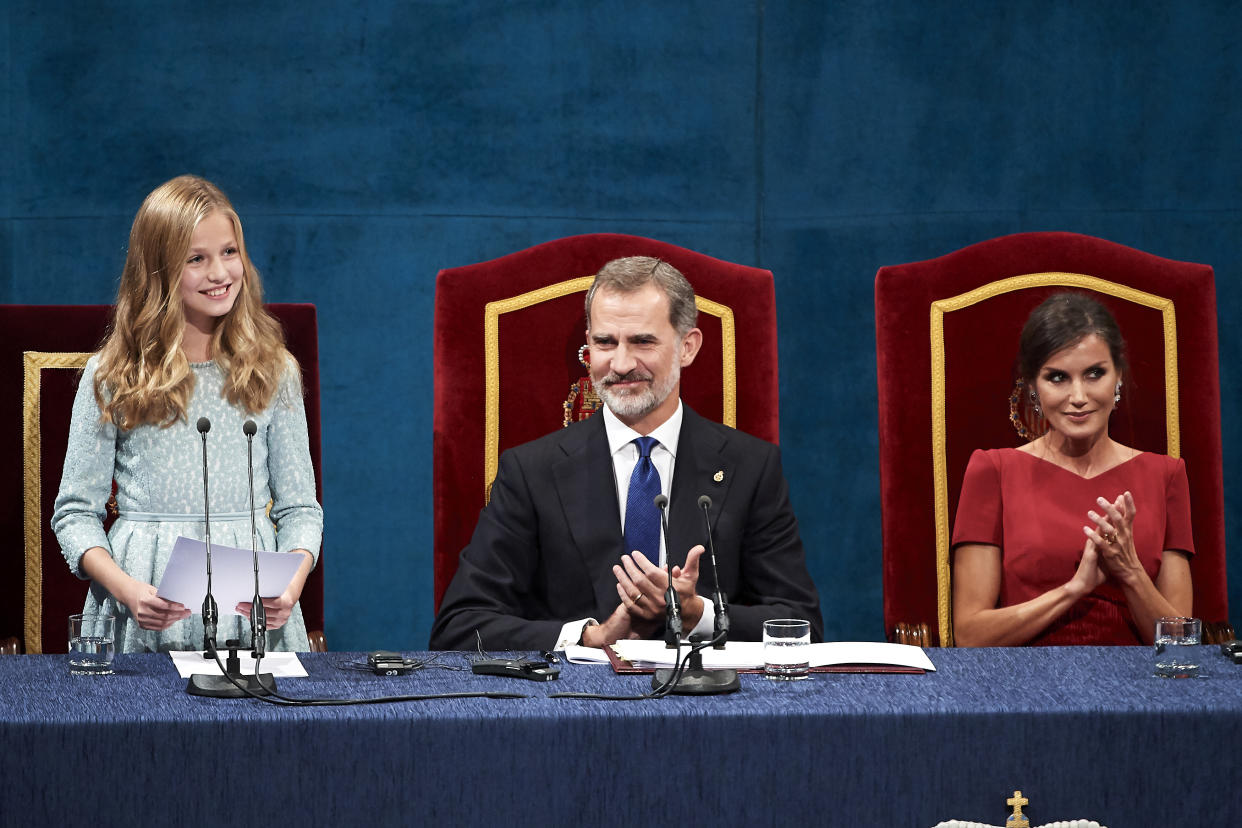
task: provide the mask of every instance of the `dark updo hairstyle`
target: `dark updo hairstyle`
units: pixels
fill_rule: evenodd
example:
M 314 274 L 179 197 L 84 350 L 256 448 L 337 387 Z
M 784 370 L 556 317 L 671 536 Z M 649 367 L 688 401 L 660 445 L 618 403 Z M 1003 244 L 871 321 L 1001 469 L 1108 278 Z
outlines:
M 1033 385 L 1040 369 L 1052 355 L 1074 345 L 1087 336 L 1094 334 L 1107 344 L 1119 378 L 1124 379 L 1128 374 L 1125 343 L 1115 319 L 1109 310 L 1097 300 L 1087 295 L 1073 292 L 1062 292 L 1050 296 L 1032 311 L 1026 322 L 1021 334 L 1016 368 L 1020 379 L 1024 382 Z

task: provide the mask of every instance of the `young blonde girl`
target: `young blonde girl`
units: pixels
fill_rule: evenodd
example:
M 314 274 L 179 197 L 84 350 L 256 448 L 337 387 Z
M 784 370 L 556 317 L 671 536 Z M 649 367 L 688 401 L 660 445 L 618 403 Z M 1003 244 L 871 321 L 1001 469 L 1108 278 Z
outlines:
M 183 175 L 160 186 L 145 199 L 134 220 L 111 328 L 99 352 L 88 360 L 75 400 L 65 464 L 52 523 L 66 560 L 75 574 L 92 582 L 83 611 L 117 615 L 117 652 L 185 650 L 203 646 L 201 610 L 159 598 L 155 591 L 177 536 L 204 537 L 201 442 L 196 423 L 201 416 L 209 419 L 212 543 L 250 548 L 250 514 L 244 421 L 254 419 L 254 499 L 261 548 L 302 556 L 299 570 L 284 594 L 264 601 L 270 650 L 309 650 L 298 598 L 320 548 L 323 515 L 316 499 L 298 366 L 284 346 L 281 327 L 263 308 L 260 277 L 247 256 L 240 220 L 225 194 L 205 179 Z M 249 603 L 241 603 L 235 616 L 222 607 L 217 638 L 249 640 Z M 106 535 L 102 523 L 114 480 L 119 517 Z M 270 520 L 263 514 L 270 499 Z

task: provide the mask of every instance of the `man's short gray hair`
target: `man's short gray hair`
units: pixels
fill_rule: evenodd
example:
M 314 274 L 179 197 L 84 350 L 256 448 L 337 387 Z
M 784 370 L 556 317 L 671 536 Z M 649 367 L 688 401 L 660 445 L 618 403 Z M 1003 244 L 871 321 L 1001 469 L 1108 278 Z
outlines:
M 683 274 L 670 264 L 658 258 L 642 256 L 635 256 L 616 259 L 605 264 L 598 272 L 585 300 L 586 322 L 590 327 L 592 302 L 597 290 L 604 289 L 627 293 L 637 291 L 649 283 L 655 283 L 665 294 L 669 301 L 669 321 L 679 337 L 683 337 L 697 324 L 697 312 L 694 290 Z

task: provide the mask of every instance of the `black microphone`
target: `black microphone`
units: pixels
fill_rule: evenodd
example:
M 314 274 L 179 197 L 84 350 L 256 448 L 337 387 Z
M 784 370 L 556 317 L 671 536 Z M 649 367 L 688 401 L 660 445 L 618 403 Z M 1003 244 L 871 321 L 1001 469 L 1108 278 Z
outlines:
M 703 510 L 709 553 L 715 586 L 712 598 L 716 608 L 714 620 L 713 645 L 715 649 L 725 649 L 730 623 L 726 598 L 720 586 L 719 576 L 715 553 L 709 513 L 712 506 L 712 499 L 705 494 L 698 497 L 698 505 Z
M 671 576 L 671 571 L 668 538 L 666 509 L 668 504 L 668 499 L 664 494 L 659 494 L 654 497 L 653 501 L 660 513 L 662 535 L 664 539 L 666 554 L 666 573 L 668 577 L 668 586 L 665 593 L 666 611 L 665 638 L 666 648 L 679 649 L 683 631 L 680 601 Z
M 679 664 L 671 669 L 657 669 L 653 674 L 652 687 L 658 693 L 671 693 L 689 695 L 704 695 L 734 692 L 741 688 L 736 670 L 713 670 L 704 668 L 701 651 L 706 646 L 697 635 L 691 637 L 691 648 L 685 665 Z M 679 647 L 683 626 L 677 594 L 669 571 L 669 587 L 666 594 L 667 615 L 666 634 L 666 648 Z M 665 510 L 669 500 L 662 494 L 655 497 L 654 501 L 660 511 L 666 550 L 670 551 Z M 719 632 L 720 615 L 718 611 L 716 625 Z M 721 593 L 717 585 L 717 597 Z
M 260 595 L 259 578 L 259 563 L 257 555 L 257 532 L 255 514 L 252 450 L 254 437 L 257 432 L 257 427 L 253 419 L 247 419 L 243 425 L 243 431 L 247 439 L 247 453 L 251 533 L 255 588 L 250 616 L 252 631 L 252 653 L 255 659 L 262 659 L 266 651 L 266 633 L 267 629 L 265 608 Z
M 225 663 L 221 664 L 217 649 L 218 608 L 212 592 L 208 473 L 206 437 L 211 427 L 210 421 L 204 416 L 197 421 L 197 429 L 202 436 L 203 448 L 204 510 L 207 577 L 207 590 L 202 610 L 204 622 L 205 658 L 214 659 L 221 668 L 223 675 L 205 674 L 192 674 L 187 684 L 187 693 L 198 696 L 229 698 L 275 693 L 274 679 L 267 673 L 260 676 L 242 676 L 237 654 L 240 644 L 239 640 L 231 639 L 225 642 L 229 654 Z M 263 677 L 268 679 L 265 687 Z
M 212 567 L 210 531 L 208 466 L 207 455 L 207 435 L 212 425 L 207 417 L 200 417 L 197 422 L 197 428 L 202 440 L 205 539 L 207 586 L 202 611 L 204 630 L 204 638 L 205 658 L 215 658 L 218 615 L 218 608 L 212 593 Z

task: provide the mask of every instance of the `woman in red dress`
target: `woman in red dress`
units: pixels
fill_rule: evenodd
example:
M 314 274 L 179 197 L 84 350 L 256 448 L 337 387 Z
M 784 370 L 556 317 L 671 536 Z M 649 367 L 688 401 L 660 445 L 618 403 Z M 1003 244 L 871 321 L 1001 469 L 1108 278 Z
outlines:
M 965 474 L 953 535 L 953 606 L 955 642 L 962 646 L 1041 644 L 1151 644 L 1156 618 L 1191 614 L 1192 592 L 1189 558 L 1193 553 L 1188 484 L 1183 461 L 1126 447 L 1109 437 L 1109 418 L 1120 401 L 1127 367 L 1124 342 L 1112 314 L 1096 300 L 1075 292 L 1050 296 L 1029 317 L 1021 335 L 1018 362 L 1021 389 L 1048 431 L 1017 449 L 975 450 Z M 1021 434 L 1031 436 L 1014 418 Z

